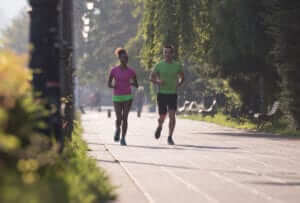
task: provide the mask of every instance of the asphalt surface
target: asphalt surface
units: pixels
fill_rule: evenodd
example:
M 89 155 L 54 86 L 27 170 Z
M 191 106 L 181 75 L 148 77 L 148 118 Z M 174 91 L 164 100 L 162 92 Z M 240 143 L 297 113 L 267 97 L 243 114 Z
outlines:
M 259 133 L 249 132 L 220 126 L 208 123 L 183 119 L 177 119 L 177 124 L 174 135 L 175 146 L 167 145 L 168 119 L 167 119 L 162 132 L 162 136 L 158 141 L 154 137 L 154 133 L 157 123 L 157 114 L 143 113 L 141 118 L 137 118 L 136 112 L 131 112 L 129 116 L 129 124 L 127 136 L 127 146 L 121 146 L 113 141 L 115 117 L 113 113 L 109 119 L 106 112 L 100 112 L 87 111 L 82 118 L 84 130 L 84 137 L 90 148 L 90 155 L 96 159 L 100 167 L 105 169 L 110 177 L 112 182 L 117 188 L 118 200 L 115 202 L 128 203 L 145 203 L 149 202 L 166 203 L 230 203 L 272 203 L 300 203 L 300 140 Z

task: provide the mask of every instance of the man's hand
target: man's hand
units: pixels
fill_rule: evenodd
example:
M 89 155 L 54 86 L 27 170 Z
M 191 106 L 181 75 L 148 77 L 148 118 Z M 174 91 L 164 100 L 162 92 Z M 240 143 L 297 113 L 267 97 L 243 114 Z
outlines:
M 178 81 L 176 86 L 179 87 L 183 84 L 183 83 L 179 81 L 179 83 Z
M 161 85 L 165 82 L 163 80 L 157 79 L 156 79 L 155 83 L 159 85 Z
M 164 83 L 164 81 L 160 80 L 158 73 L 154 72 L 151 72 L 150 76 L 150 80 L 152 83 L 160 85 Z
M 184 73 L 182 72 L 181 71 L 178 75 L 179 77 L 177 81 L 177 87 L 179 87 L 183 84 L 184 80 Z

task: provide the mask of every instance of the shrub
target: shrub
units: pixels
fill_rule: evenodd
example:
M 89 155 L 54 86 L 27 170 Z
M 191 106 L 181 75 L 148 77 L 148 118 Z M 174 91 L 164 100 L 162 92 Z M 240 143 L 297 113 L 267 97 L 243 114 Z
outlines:
M 87 147 L 80 137 L 81 130 L 78 122 L 73 133 L 73 140 L 67 143 L 65 150 L 62 154 L 58 154 L 58 146 L 53 139 L 42 134 L 40 130 L 46 127 L 41 118 L 47 116 L 47 112 L 39 102 L 33 99 L 32 89 L 30 83 L 32 77 L 29 69 L 25 69 L 26 57 L 18 56 L 9 51 L 0 51 L 0 202 L 11 203 L 27 202 L 30 203 L 51 203 L 55 202 L 60 203 L 75 202 L 89 203 L 100 202 L 105 202 L 114 198 L 113 189 L 109 183 L 108 178 L 102 170 L 97 167 L 95 162 L 89 158 L 86 153 Z

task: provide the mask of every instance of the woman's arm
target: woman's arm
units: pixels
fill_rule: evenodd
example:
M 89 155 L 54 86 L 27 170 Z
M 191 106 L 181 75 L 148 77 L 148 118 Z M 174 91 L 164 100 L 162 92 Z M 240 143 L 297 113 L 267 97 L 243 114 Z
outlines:
M 137 88 L 139 87 L 136 76 L 135 77 L 134 75 L 133 80 L 131 84 L 133 86 Z
M 114 88 L 116 87 L 112 84 L 113 78 L 114 77 L 110 74 L 108 81 L 108 87 L 110 88 Z

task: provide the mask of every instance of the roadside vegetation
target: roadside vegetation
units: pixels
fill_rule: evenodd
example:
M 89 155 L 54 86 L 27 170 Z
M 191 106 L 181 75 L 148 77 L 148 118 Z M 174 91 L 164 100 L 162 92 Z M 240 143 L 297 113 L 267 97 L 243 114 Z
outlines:
M 78 121 L 75 121 L 75 125 L 71 140 L 67 141 L 63 152 L 59 153 L 59 148 L 54 139 L 43 134 L 43 130 L 47 127 L 41 118 L 48 115 L 47 111 L 41 106 L 41 101 L 33 99 L 32 89 L 30 83 L 32 77 L 30 71 L 25 67 L 26 61 L 26 56 L 18 56 L 12 52 L 1 50 L 0 53 L 0 181 L 0 202 L 7 203 L 27 202 L 30 203 L 51 203 L 55 202 L 60 203 L 92 203 L 107 202 L 115 198 L 114 189 L 110 183 L 107 175 L 101 168 L 97 167 L 96 162 L 87 156 L 87 145 L 81 138 L 82 130 Z
M 300 139 L 300 131 L 295 130 L 290 128 L 290 125 L 288 120 L 283 118 L 274 119 L 273 122 L 270 121 L 265 124 L 262 128 L 257 128 L 257 123 L 256 123 L 252 120 L 244 118 L 240 119 L 234 118 L 228 115 L 226 115 L 222 113 L 216 113 L 218 114 L 205 116 L 199 115 L 194 115 L 180 116 L 181 118 L 194 120 L 199 121 L 203 121 L 217 124 L 223 126 L 229 127 L 254 131 L 261 132 L 266 132 L 273 133 L 279 135 L 291 137 L 299 137 Z

